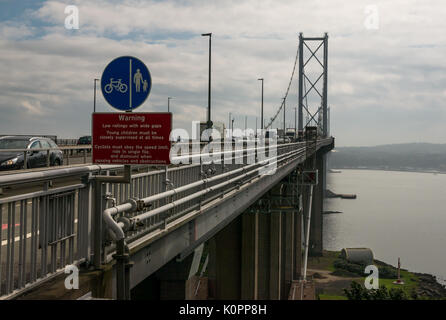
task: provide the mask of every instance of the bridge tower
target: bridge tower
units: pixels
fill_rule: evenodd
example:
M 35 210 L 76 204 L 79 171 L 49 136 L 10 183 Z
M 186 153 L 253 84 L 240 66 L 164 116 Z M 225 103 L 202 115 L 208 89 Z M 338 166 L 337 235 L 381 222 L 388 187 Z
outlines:
M 328 134 L 327 90 L 328 78 L 328 35 L 326 32 L 324 37 L 305 37 L 300 32 L 299 39 L 299 68 L 298 111 L 299 116 L 298 125 L 298 129 L 302 130 L 313 122 L 318 124 L 318 119 L 319 113 L 322 113 L 322 133 L 325 138 Z M 304 114 L 309 117 L 309 121 L 304 124 Z
M 303 33 L 300 32 L 298 54 L 299 58 L 298 109 L 298 129 L 302 132 L 310 126 L 317 127 L 318 132 L 318 136 L 324 138 L 329 136 L 329 130 L 327 101 L 328 81 L 328 36 L 327 32 L 323 37 L 304 37 Z M 311 219 L 310 244 L 310 253 L 313 255 L 322 255 L 322 221 L 323 203 L 326 187 L 326 154 L 321 152 L 316 153 L 308 158 L 305 166 L 305 170 L 318 169 L 318 183 L 314 188 L 311 211 L 313 212 Z M 308 198 L 309 188 L 304 185 L 301 189 L 303 196 L 303 200 Z M 309 201 L 304 201 L 304 207 L 309 206 Z

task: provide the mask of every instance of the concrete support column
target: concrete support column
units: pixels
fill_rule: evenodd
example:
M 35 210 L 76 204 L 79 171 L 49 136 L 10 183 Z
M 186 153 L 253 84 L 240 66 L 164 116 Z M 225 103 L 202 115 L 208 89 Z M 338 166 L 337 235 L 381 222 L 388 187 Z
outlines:
M 283 264 L 282 291 L 281 295 L 282 299 L 286 299 L 288 297 L 292 282 L 294 278 L 295 265 L 295 241 L 296 207 L 294 204 L 296 201 L 296 196 L 293 184 L 287 183 L 282 190 L 282 207 L 284 211 L 282 213 L 282 219 L 283 231 L 282 229 L 283 241 L 282 251 L 283 257 Z
M 259 262 L 259 211 L 251 211 L 247 210 L 242 216 L 242 243 L 241 266 L 241 298 L 244 300 L 258 300 Z
M 282 272 L 282 229 L 281 212 L 271 212 L 270 217 L 270 279 L 270 300 L 280 300 L 281 296 Z M 272 208 L 273 211 L 275 208 Z
M 295 245 L 294 246 L 294 270 L 293 279 L 296 280 L 300 279 L 302 272 L 302 260 L 303 256 L 302 254 L 303 238 L 303 234 L 302 230 L 303 226 L 303 210 L 302 203 L 303 202 L 299 201 L 299 206 L 296 211 L 294 217 L 295 220 L 294 225 L 295 228 L 294 233 L 295 234 L 294 241 Z M 298 199 L 303 198 L 300 193 Z
M 209 298 L 213 299 L 238 300 L 241 298 L 241 253 L 242 251 L 241 242 L 242 227 L 241 218 L 240 216 L 235 219 L 223 229 L 215 235 L 215 237 L 209 241 L 209 263 L 208 267 L 209 287 Z
M 318 184 L 314 187 L 313 191 L 312 208 L 311 218 L 310 235 L 310 248 L 309 252 L 311 256 L 322 256 L 322 249 L 323 219 L 323 202 L 324 196 L 323 192 L 324 188 L 324 160 L 322 156 L 318 154 L 316 158 L 316 168 L 318 171 Z
M 266 212 L 261 212 L 258 216 L 258 287 L 257 298 L 260 300 L 265 300 L 269 299 L 270 295 L 270 256 L 271 252 L 270 229 L 270 214 Z

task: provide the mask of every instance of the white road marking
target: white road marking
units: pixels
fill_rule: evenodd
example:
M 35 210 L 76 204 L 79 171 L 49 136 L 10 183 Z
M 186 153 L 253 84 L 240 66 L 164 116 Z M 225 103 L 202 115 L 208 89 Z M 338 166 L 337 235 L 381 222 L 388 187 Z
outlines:
M 4 240 L 1 242 L 1 246 L 3 246 L 7 245 L 8 241 L 9 240 Z M 20 241 L 20 236 L 16 236 L 18 237 L 15 237 L 14 242 L 16 242 Z M 26 239 L 31 238 L 32 234 L 33 233 L 29 233 L 26 235 Z M 77 224 L 78 220 L 79 219 L 75 219 L 74 223 Z M 38 230 L 37 235 L 41 234 L 40 233 Z

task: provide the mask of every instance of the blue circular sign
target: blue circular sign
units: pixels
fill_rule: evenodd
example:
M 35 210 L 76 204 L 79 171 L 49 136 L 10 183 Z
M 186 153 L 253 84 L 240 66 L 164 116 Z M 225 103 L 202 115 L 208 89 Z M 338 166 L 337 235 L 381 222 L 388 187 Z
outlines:
M 148 69 L 142 61 L 132 56 L 122 56 L 124 57 L 119 57 L 110 62 L 104 70 L 101 79 L 101 87 L 102 93 L 106 101 L 113 107 L 119 110 L 124 111 L 132 110 L 140 106 L 147 98 L 150 92 L 152 85 L 152 81 L 150 73 Z

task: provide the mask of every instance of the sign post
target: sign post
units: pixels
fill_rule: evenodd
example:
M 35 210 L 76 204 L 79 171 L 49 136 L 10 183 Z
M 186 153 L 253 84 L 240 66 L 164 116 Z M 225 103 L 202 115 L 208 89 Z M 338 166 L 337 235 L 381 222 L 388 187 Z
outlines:
M 101 90 L 105 99 L 113 108 L 125 112 L 113 113 L 93 113 L 92 120 L 92 159 L 95 164 L 124 164 L 124 176 L 95 176 L 94 262 L 96 267 L 100 267 L 102 262 L 103 224 L 101 203 L 103 199 L 102 186 L 103 182 L 126 183 L 131 183 L 131 164 L 170 164 L 170 135 L 172 118 L 170 113 L 132 113 L 133 110 L 143 104 L 150 92 L 152 84 L 150 72 L 143 62 L 135 57 L 125 56 L 112 60 L 104 70 L 101 79 Z M 130 299 L 130 265 L 125 238 L 116 239 L 116 271 L 117 299 L 122 300 Z M 108 222 L 112 224 L 116 221 Z

